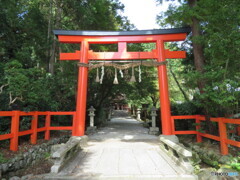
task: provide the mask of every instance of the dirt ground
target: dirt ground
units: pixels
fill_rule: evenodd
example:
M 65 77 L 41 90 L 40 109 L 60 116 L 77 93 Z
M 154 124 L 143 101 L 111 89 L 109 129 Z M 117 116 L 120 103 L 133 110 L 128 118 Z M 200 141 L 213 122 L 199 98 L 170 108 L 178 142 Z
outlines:
M 51 159 L 43 159 L 45 160 L 40 160 L 35 163 L 35 164 L 28 167 L 20 170 L 15 173 L 14 172 L 14 176 L 23 177 L 21 176 L 30 175 L 28 174 L 36 175 L 50 173 L 51 166 L 54 164 L 49 160 Z M 9 177 L 9 175 L 6 175 L 6 177 Z M 13 175 L 12 173 L 11 176 Z

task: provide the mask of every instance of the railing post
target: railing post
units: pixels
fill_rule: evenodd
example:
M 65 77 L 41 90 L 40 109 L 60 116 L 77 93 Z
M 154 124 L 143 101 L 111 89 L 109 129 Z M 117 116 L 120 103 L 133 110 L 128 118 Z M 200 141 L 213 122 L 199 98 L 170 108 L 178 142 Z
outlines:
M 50 127 L 50 123 L 51 119 L 50 113 L 48 110 L 47 113 L 45 121 L 45 125 L 46 129 L 45 134 L 45 140 L 49 140 L 50 138 L 50 129 L 49 131 Z
M 31 135 L 31 144 L 36 144 L 37 142 L 37 133 L 38 119 L 38 112 L 36 111 L 35 110 L 31 124 L 31 130 L 33 130 L 33 133 Z
M 200 132 L 199 131 L 201 127 L 200 124 L 200 115 L 196 115 L 195 119 L 195 123 L 199 125 L 196 125 L 196 129 L 197 133 L 196 136 L 197 134 L 197 141 L 198 143 L 202 142 L 202 136 L 200 136 Z
M 73 115 L 72 126 L 72 136 L 74 136 L 74 128 L 73 123 L 75 122 L 76 116 L 76 110 Z
M 171 121 L 172 127 L 172 134 L 175 135 L 175 119 L 172 115 L 171 117 Z
M 219 131 L 220 139 L 221 154 L 223 155 L 227 155 L 228 153 L 228 146 L 226 142 L 227 137 L 226 124 L 223 122 L 224 118 L 218 118 Z
M 13 111 L 12 110 L 13 114 L 11 122 L 11 133 L 13 136 L 10 141 L 10 150 L 15 151 L 19 150 L 18 149 L 18 141 L 19 137 L 18 139 L 19 127 L 20 115 L 20 111 Z

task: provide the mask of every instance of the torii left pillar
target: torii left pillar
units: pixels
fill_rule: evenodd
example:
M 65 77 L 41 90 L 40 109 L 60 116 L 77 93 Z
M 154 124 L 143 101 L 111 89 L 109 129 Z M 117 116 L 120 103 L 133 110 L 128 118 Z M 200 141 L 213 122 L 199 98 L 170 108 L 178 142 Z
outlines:
M 83 66 L 79 67 L 78 78 L 77 96 L 76 109 L 76 114 L 75 119 L 73 122 L 73 130 L 72 135 L 75 136 L 83 136 L 85 132 L 85 122 L 86 112 L 87 94 L 88 74 L 88 67 L 81 67 Z M 87 41 L 82 41 L 81 44 L 80 63 L 88 64 L 88 55 L 89 45 Z

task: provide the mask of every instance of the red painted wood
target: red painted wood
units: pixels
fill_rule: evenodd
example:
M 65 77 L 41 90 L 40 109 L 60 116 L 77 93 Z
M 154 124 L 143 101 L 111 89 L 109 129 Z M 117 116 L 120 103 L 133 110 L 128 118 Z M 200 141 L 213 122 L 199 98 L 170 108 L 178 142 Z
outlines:
M 175 134 L 176 130 L 175 129 L 175 121 L 174 116 L 171 116 L 171 121 L 173 134 Z
M 226 123 L 236 124 L 240 125 L 240 119 L 223 119 L 223 122 Z
M 13 136 L 13 134 L 3 134 L 5 135 L 0 135 L 0 141 L 3 140 L 11 139 Z
M 173 118 L 177 120 L 184 119 L 196 119 L 196 115 L 183 115 L 181 116 L 170 116 Z
M 40 127 L 42 128 L 38 128 L 37 131 L 38 132 L 44 132 L 42 131 L 46 132 L 47 130 L 47 128 L 45 127 Z
M 33 134 L 34 131 L 31 129 L 30 130 L 22 131 L 18 133 L 18 136 L 21 136 Z
M 86 41 L 90 43 L 91 44 L 111 44 L 120 42 L 135 43 L 140 43 L 155 42 L 158 40 L 160 40 L 164 42 L 181 41 L 182 41 L 186 39 L 186 33 L 180 33 L 178 34 L 172 34 L 156 35 L 152 35 L 128 36 L 76 36 L 60 35 L 58 36 L 59 42 L 64 43 L 81 43 L 82 41 Z
M 60 60 L 79 60 L 81 52 L 79 51 L 75 51 L 75 53 L 60 53 Z
M 172 52 L 164 49 L 164 42 L 177 41 L 185 40 L 186 36 L 186 33 L 181 33 L 177 34 L 152 35 L 114 36 L 58 36 L 60 42 L 69 43 L 81 43 L 81 50 L 74 53 L 60 53 L 60 60 L 79 60 L 83 63 L 88 63 L 89 59 L 101 60 L 102 59 L 106 60 L 119 59 L 157 59 L 159 62 L 164 61 L 169 58 L 185 58 L 185 52 Z M 23 112 L 15 111 L 10 113 L 6 112 L 1 113 L 6 116 L 12 116 L 11 131 L 11 140 L 10 149 L 16 151 L 18 144 L 18 136 L 31 134 L 31 142 L 36 144 L 37 138 L 37 132 L 45 131 L 45 139 L 50 139 L 50 130 L 72 130 L 73 135 L 78 136 L 84 135 L 85 127 L 86 105 L 88 69 L 85 67 L 79 67 L 78 84 L 78 89 L 76 111 L 77 112 Z M 168 83 L 166 65 L 158 66 L 159 84 L 160 90 L 162 126 L 163 130 L 163 134 L 168 135 L 173 134 L 174 119 L 171 119 L 170 108 L 170 104 L 168 90 Z M 50 127 L 51 115 L 73 115 L 73 127 Z M 127 52 L 127 43 L 145 43 L 150 42 L 157 43 L 157 50 L 153 50 L 150 52 Z M 99 44 L 103 44 L 118 43 L 118 52 L 109 52 L 105 53 L 101 52 L 95 52 L 89 51 L 89 44 Z M 19 116 L 34 116 L 32 123 L 31 130 L 19 132 Z M 45 127 L 41 128 L 37 128 L 38 115 L 46 115 Z M 4 135 L 4 138 L 9 137 L 8 135 Z
M 93 52 L 91 49 L 88 53 L 88 59 L 91 60 L 119 60 L 119 59 L 123 60 L 127 60 L 148 59 L 157 59 L 156 49 L 150 52 L 126 52 L 124 47 L 120 47 L 120 48 L 119 52 Z M 186 58 L 186 52 L 184 51 L 170 51 L 166 49 L 166 51 L 165 49 L 166 59 L 171 59 Z M 80 55 L 81 53 L 81 51 L 77 51 L 74 53 L 60 53 L 60 60 L 79 60 Z
M 174 131 L 174 134 L 197 134 L 199 132 L 195 131 Z
M 75 133 L 75 129 L 74 126 L 77 121 L 76 116 L 77 118 L 76 114 L 77 114 L 76 112 L 73 116 L 73 122 L 72 120 L 73 124 L 72 131 L 72 135 L 73 137 Z
M 227 144 L 225 140 L 227 139 L 227 134 L 226 125 L 223 121 L 224 118 L 218 118 L 218 125 L 220 138 L 220 142 L 221 152 L 223 155 L 227 155 L 228 153 L 228 148 Z
M 205 116 L 200 115 L 199 118 L 200 121 L 205 121 Z
M 166 65 L 160 65 L 162 66 L 158 66 L 158 70 L 159 86 L 159 90 L 161 109 L 161 114 L 162 130 L 162 134 L 165 135 L 172 135 L 173 133 L 173 125 L 171 122 L 170 102 L 169 97 L 168 82 Z M 158 39 L 157 46 L 157 51 L 158 57 L 157 61 L 159 62 L 163 62 L 165 61 L 165 57 L 164 42 L 159 40 Z
M 48 111 L 46 116 L 45 123 L 46 130 L 45 133 L 45 140 L 49 140 L 50 138 L 50 132 L 49 127 L 50 129 L 51 119 L 50 112 Z
M 228 144 L 238 147 L 240 147 L 240 142 L 227 139 L 227 134 L 226 123 L 235 124 L 239 124 L 239 121 L 240 119 L 235 119 L 217 118 L 210 118 L 210 120 L 214 122 L 218 122 L 219 131 L 220 137 L 204 133 L 199 133 L 201 132 L 196 131 L 197 137 L 197 142 L 202 142 L 202 137 L 204 137 L 218 141 L 220 141 L 221 154 L 224 155 L 228 154 Z M 191 115 L 187 116 L 173 116 L 171 117 L 172 121 L 175 119 L 194 119 L 195 116 L 196 122 L 196 123 L 200 124 L 200 121 L 205 121 L 205 117 L 201 115 L 196 115 L 194 116 Z M 189 134 L 189 132 L 187 131 L 176 131 L 173 133 L 178 134 Z M 200 127 L 198 124 L 196 127 L 196 130 L 200 129 Z
M 208 134 L 200 133 L 198 134 L 204 137 L 218 141 L 220 141 L 220 137 Z
M 11 125 L 11 134 L 0 135 L 0 140 L 10 139 L 10 149 L 17 152 L 18 144 L 18 140 L 19 136 L 31 135 L 31 143 L 32 142 L 37 141 L 37 132 L 45 132 L 45 139 L 50 139 L 50 130 L 71 130 L 76 133 L 75 126 L 59 127 L 50 127 L 50 121 L 51 115 L 73 115 L 73 121 L 75 124 L 78 123 L 81 125 L 82 121 L 77 121 L 76 117 L 76 112 L 30 112 L 10 111 L 0 111 L 0 116 L 12 116 Z M 222 154 L 224 155 L 228 154 L 228 148 L 227 144 L 234 145 L 232 146 L 240 147 L 240 142 L 234 141 L 227 138 L 226 123 L 239 124 L 240 119 L 213 118 L 210 120 L 219 123 L 219 129 L 220 137 L 208 134 L 197 132 L 199 131 L 174 131 L 174 121 L 177 119 L 196 119 L 196 123 L 200 123 L 201 120 L 205 120 L 204 116 L 198 115 L 185 115 L 183 116 L 171 116 L 171 121 L 169 122 L 173 125 L 173 129 L 172 134 L 197 134 L 197 141 L 200 142 L 202 141 L 202 137 L 213 139 L 217 141 L 220 141 Z M 26 131 L 19 132 L 19 123 L 20 115 L 27 116 L 34 115 L 32 122 L 31 129 Z M 40 128 L 36 128 L 37 126 L 37 119 L 39 115 L 46 115 L 45 127 Z M 200 128 L 197 124 L 196 130 Z M 80 126 L 81 128 L 86 125 Z M 32 136 L 36 136 L 33 138 Z
M 73 130 L 73 127 L 72 126 L 68 126 L 64 127 L 63 126 L 61 127 L 57 126 L 59 127 L 50 127 L 49 130 Z
M 125 42 L 119 42 L 118 45 L 118 52 L 123 53 L 127 52 L 127 43 Z
M 20 111 L 19 114 L 21 116 L 33 116 L 34 114 L 34 112 L 24 112 Z
M 197 141 L 198 143 L 202 142 L 202 138 L 199 134 L 199 131 L 201 127 L 200 123 L 201 123 L 199 119 L 199 115 L 195 115 L 196 121 L 197 124 L 200 124 L 198 125 L 196 125 L 197 137 Z
M 167 49 L 165 49 L 165 55 L 166 59 L 181 59 L 186 58 L 186 52 L 184 51 L 170 51 Z
M 14 115 L 13 111 L 0 111 L 0 116 L 13 116 Z
M 76 113 L 72 111 L 70 112 L 50 112 L 47 114 L 52 115 L 73 115 Z
M 240 147 L 240 142 L 228 139 L 225 139 L 225 142 L 228 144 L 238 147 Z
M 37 142 L 37 134 L 38 120 L 38 112 L 34 112 L 34 113 L 31 125 L 31 129 L 33 132 L 31 135 L 31 144 L 36 144 Z
M 92 60 L 120 60 L 118 59 L 125 60 L 130 60 L 147 59 L 156 59 L 156 54 L 153 52 L 94 52 L 90 51 L 89 54 L 89 59 Z
M 79 67 L 78 80 L 78 90 L 77 95 L 76 114 L 76 118 L 74 118 L 73 127 L 74 127 L 73 132 L 73 136 L 83 136 L 85 133 L 85 125 L 86 111 L 87 93 L 87 88 L 88 72 L 88 68 L 86 67 Z M 83 63 L 88 63 L 88 52 L 89 46 L 88 42 L 84 41 L 81 44 L 81 50 L 82 52 L 80 58 L 80 62 Z
M 18 139 L 19 139 L 18 135 L 19 129 L 19 125 L 20 115 L 19 117 L 20 111 L 13 111 L 12 110 L 13 114 L 11 122 L 11 133 L 13 136 L 10 141 L 10 150 L 15 151 L 19 150 L 18 149 Z

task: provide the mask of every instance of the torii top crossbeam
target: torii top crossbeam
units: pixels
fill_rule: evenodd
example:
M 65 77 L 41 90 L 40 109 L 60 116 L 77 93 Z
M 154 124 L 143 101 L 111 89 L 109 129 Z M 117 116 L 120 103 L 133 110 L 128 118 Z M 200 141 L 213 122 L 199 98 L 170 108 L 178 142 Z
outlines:
M 84 135 L 85 128 L 86 105 L 88 70 L 88 64 L 89 60 L 124 60 L 151 59 L 155 59 L 159 62 L 163 62 L 167 59 L 185 58 L 186 55 L 184 51 L 170 51 L 164 47 L 164 42 L 179 41 L 183 41 L 191 30 L 188 28 L 176 28 L 174 29 L 167 29 L 131 31 L 76 31 L 54 30 L 54 34 L 58 37 L 60 43 L 74 43 L 79 44 L 80 50 L 75 51 L 75 53 L 60 53 L 60 60 L 76 60 L 80 62 L 78 81 L 78 89 L 76 111 L 76 116 L 73 122 L 73 136 L 80 136 Z M 164 63 L 158 66 L 159 89 L 161 109 L 161 114 L 162 134 L 167 135 L 173 135 L 173 123 L 171 119 L 170 106 L 168 87 L 168 82 L 166 64 Z M 127 43 L 156 43 L 156 48 L 150 52 L 127 52 Z M 89 49 L 89 44 L 118 44 L 118 52 L 95 52 Z
M 186 34 L 190 32 L 190 28 L 176 28 L 172 29 L 168 29 L 148 30 L 120 31 L 76 31 L 58 30 L 54 30 L 54 33 L 58 38 L 61 43 L 81 43 L 82 41 L 86 41 L 90 44 L 109 44 L 118 43 L 118 52 L 98 52 L 88 51 L 88 59 L 101 60 L 126 59 L 157 59 L 158 55 L 156 50 L 149 52 L 127 52 L 127 43 L 151 43 L 151 42 L 155 43 L 158 41 L 168 42 L 175 41 L 180 41 L 185 40 Z M 78 60 L 81 53 L 79 50 L 74 53 L 60 53 L 60 60 Z M 170 52 L 166 49 L 164 54 L 166 59 L 179 58 L 185 58 L 185 52 L 181 51 Z

